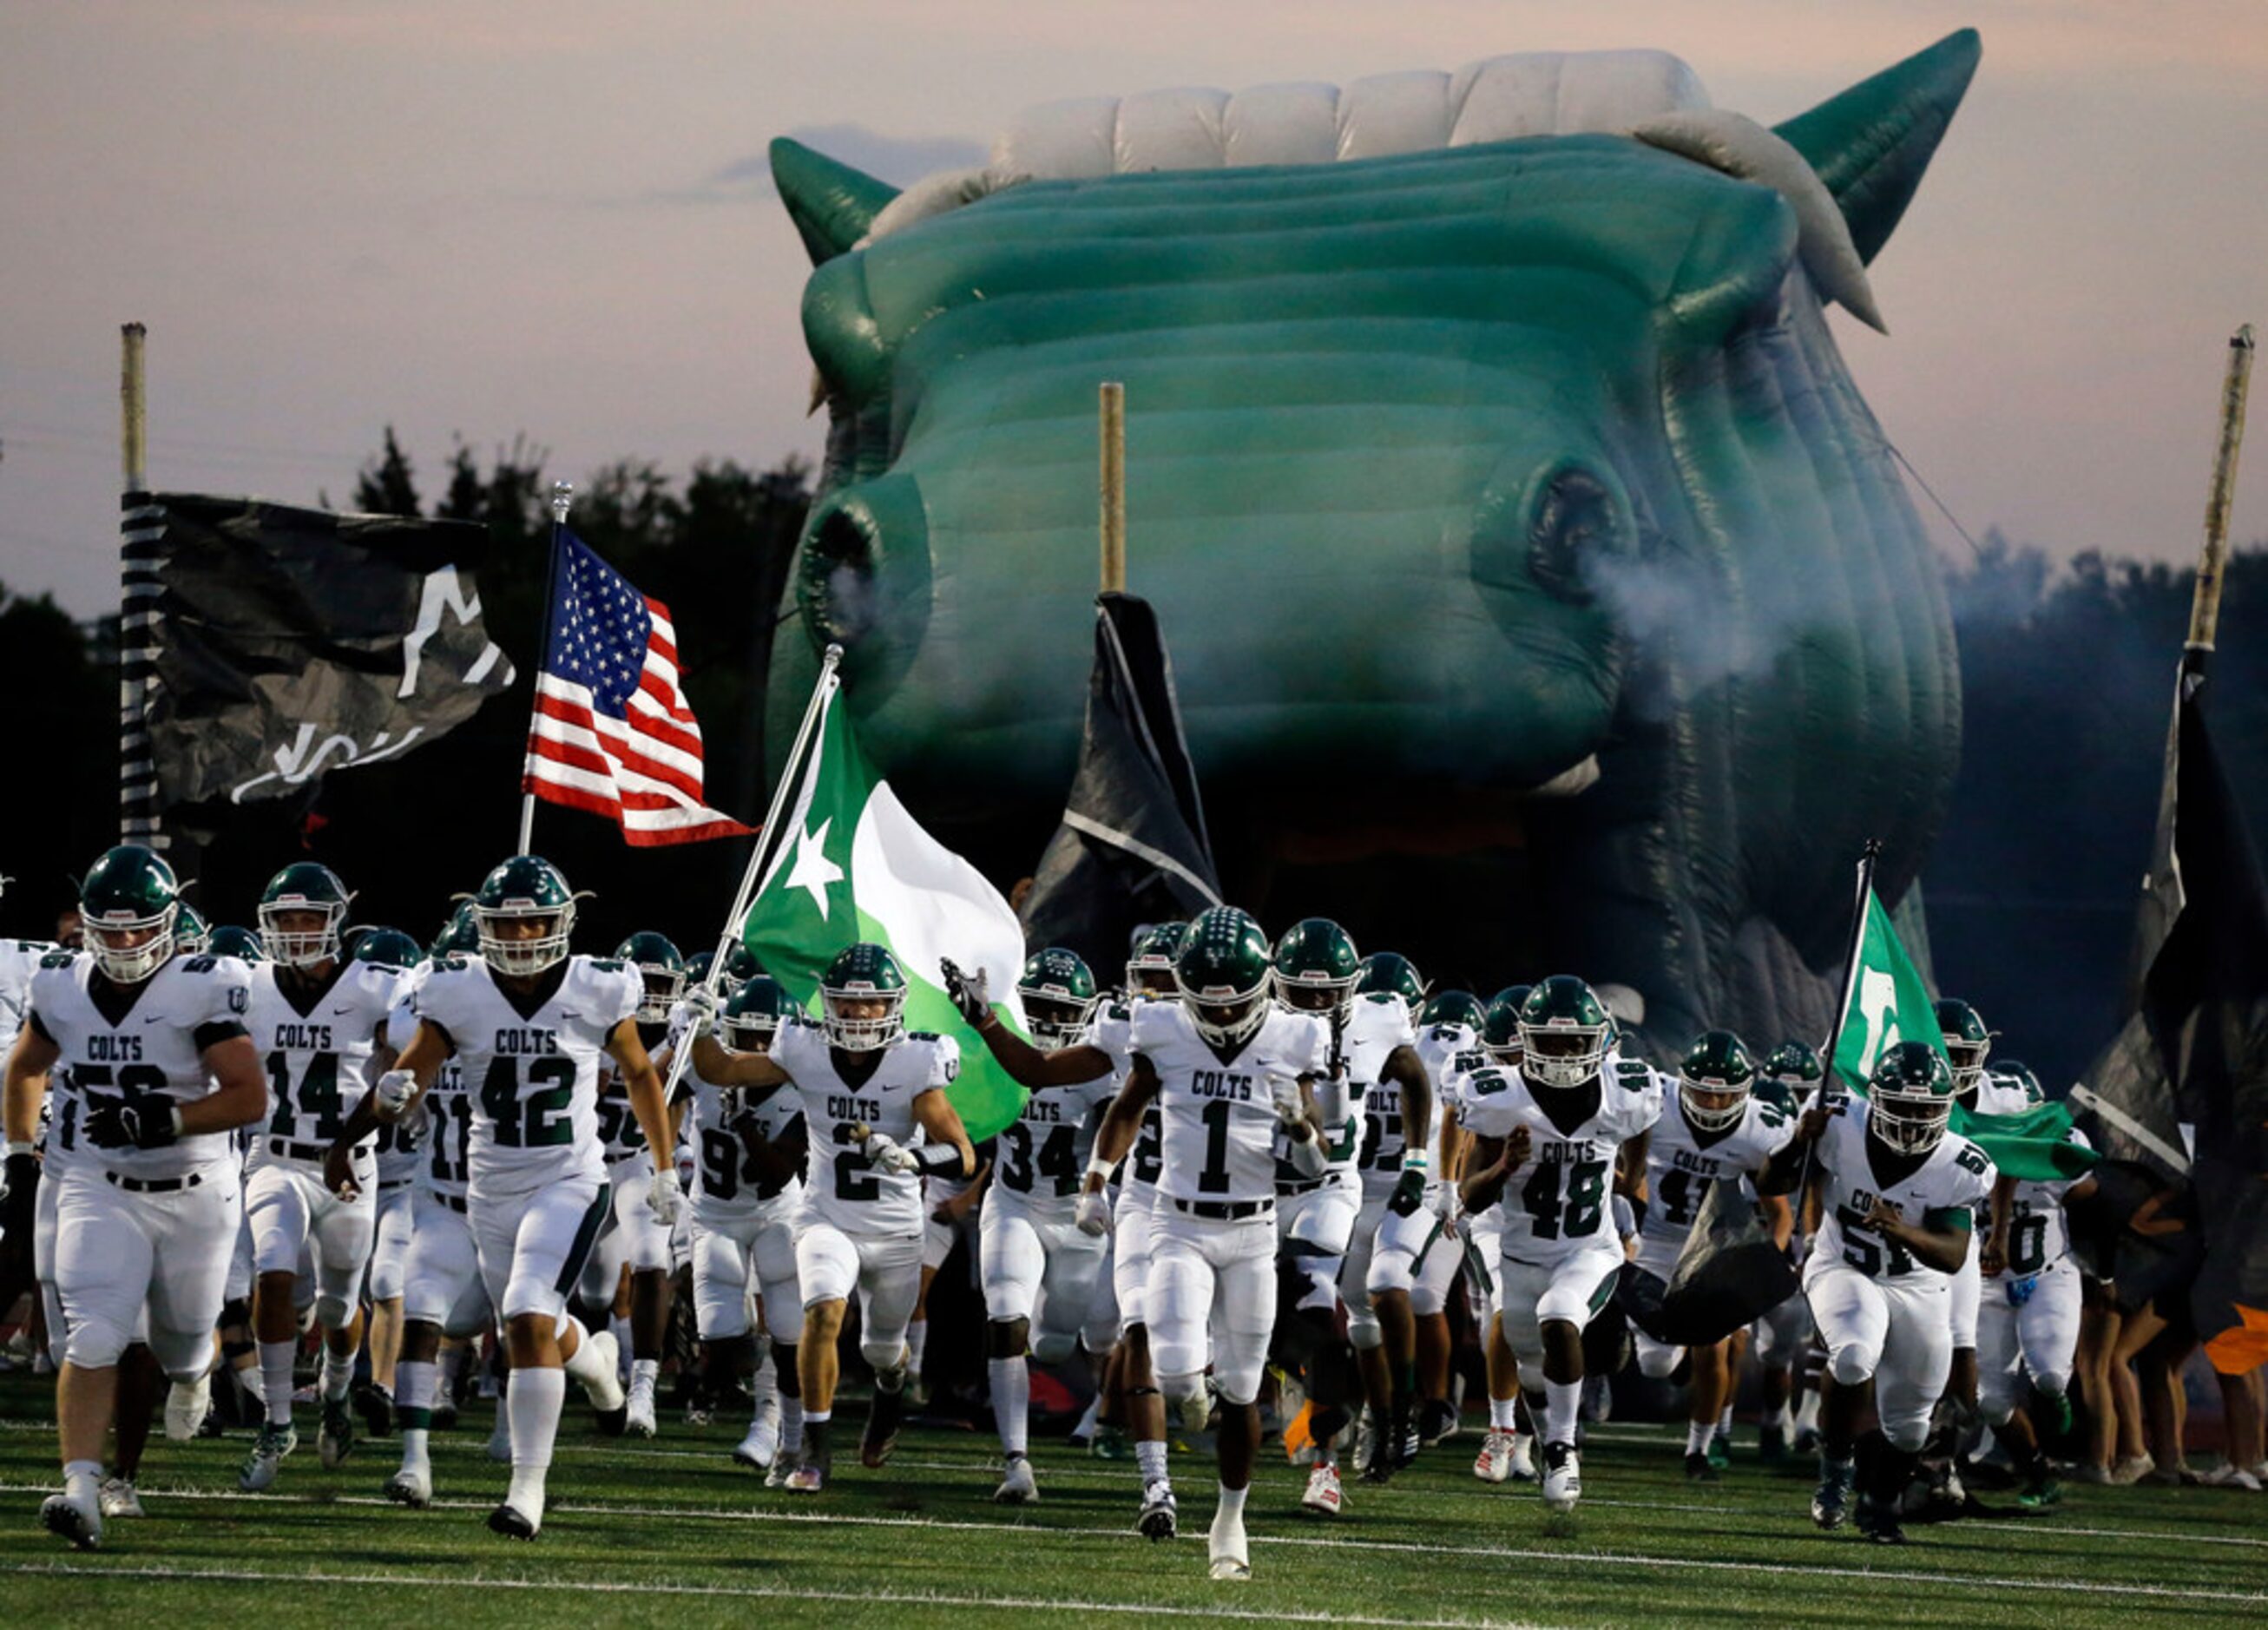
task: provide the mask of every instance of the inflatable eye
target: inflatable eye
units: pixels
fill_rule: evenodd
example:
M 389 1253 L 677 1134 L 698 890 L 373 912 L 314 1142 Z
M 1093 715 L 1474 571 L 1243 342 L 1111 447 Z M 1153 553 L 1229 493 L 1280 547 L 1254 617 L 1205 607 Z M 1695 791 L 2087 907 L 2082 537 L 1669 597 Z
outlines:
M 1628 531 L 1614 493 L 1598 476 L 1579 466 L 1564 466 L 1539 483 L 1531 499 L 1528 527 L 1529 571 L 1538 585 L 1557 597 L 1580 604 L 1593 597 L 1585 564 L 1601 553 L 1620 549 L 1627 540 Z

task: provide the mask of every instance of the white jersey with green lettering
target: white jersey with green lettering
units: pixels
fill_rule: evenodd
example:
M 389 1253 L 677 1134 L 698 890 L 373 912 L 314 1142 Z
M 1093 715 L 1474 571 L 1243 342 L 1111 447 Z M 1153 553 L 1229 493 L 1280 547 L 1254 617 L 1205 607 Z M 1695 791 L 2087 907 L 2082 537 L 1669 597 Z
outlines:
M 774 1034 L 769 1056 L 790 1078 L 790 1088 L 799 1098 L 809 1139 L 801 1220 L 828 1223 L 849 1234 L 917 1237 L 925 1220 L 922 1174 L 886 1172 L 869 1165 L 852 1133 L 862 1125 L 911 1150 L 925 1140 L 913 1113 L 913 1102 L 924 1092 L 948 1088 L 959 1074 L 960 1048 L 954 1038 L 912 1031 L 881 1052 L 872 1073 L 853 1085 L 839 1070 L 823 1026 L 803 1020 L 785 1020 Z
M 1271 1007 L 1257 1030 L 1226 1058 L 1198 1034 L 1182 1002 L 1144 1003 L 1132 1010 L 1131 1051 L 1147 1059 L 1158 1078 L 1162 1168 L 1158 1190 L 1169 1199 L 1199 1202 L 1242 1203 L 1272 1199 L 1277 1191 L 1275 1081 L 1315 1076 L 1324 1068 L 1329 1037 L 1322 1020 Z
M 1590 1089 L 1536 1087 L 1522 1073 L 1491 1064 L 1464 1077 L 1462 1113 L 1464 1126 L 1476 1137 L 1501 1140 L 1524 1125 L 1531 1137 L 1528 1157 L 1511 1175 L 1497 1208 L 1504 1259 L 1543 1266 L 1615 1238 L 1610 1204 L 1616 1157 L 1623 1143 L 1653 1127 L 1662 1113 L 1661 1080 L 1643 1062 L 1609 1058 L 1596 1079 L 1597 1106 L 1570 1131 L 1561 1132 L 1537 1100 L 1549 1093 L 1563 1101 Z
M 1864 1226 L 1877 1197 L 1898 1206 L 1907 1222 L 1927 1225 L 1932 1216 L 1959 1213 L 1973 1229 L 1976 1213 L 1989 1199 L 1997 1175 L 1991 1159 L 1977 1146 L 1949 1130 L 1916 1169 L 1885 1182 L 1881 1171 L 1904 1165 L 1905 1161 L 1868 1137 L 1866 1127 L 1867 1107 L 1864 1100 L 1846 1099 L 1836 1107 L 1817 1144 L 1817 1158 L 1824 1180 L 1819 1230 L 1812 1243 L 1812 1261 L 1840 1261 L 1872 1279 L 1892 1281 L 1917 1274 L 1947 1276 L 1914 1258 L 1903 1246 Z

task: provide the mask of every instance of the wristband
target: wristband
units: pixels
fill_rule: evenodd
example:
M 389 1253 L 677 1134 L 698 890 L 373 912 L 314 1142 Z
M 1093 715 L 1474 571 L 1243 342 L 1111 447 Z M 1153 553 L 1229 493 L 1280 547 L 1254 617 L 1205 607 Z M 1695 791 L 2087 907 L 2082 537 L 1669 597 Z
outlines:
M 19 1155 L 34 1155 L 37 1152 L 36 1143 L 27 1140 L 9 1140 L 4 1147 L 6 1158 L 13 1158 Z
M 1405 1173 L 1414 1171 L 1422 1173 L 1427 1170 L 1429 1162 L 1425 1150 L 1421 1147 L 1411 1146 L 1405 1148 L 1401 1169 Z
M 1099 1155 L 1091 1156 L 1085 1176 L 1091 1178 L 1099 1177 L 1107 1184 L 1119 1162 L 1104 1159 Z
M 913 1151 L 917 1170 L 924 1175 L 948 1177 L 958 1179 L 964 1176 L 961 1156 L 957 1147 L 950 1144 L 927 1144 Z
M 177 1103 L 168 1106 L 172 1132 L 176 1139 L 182 1135 L 183 1128 L 183 1118 L 181 1107 Z

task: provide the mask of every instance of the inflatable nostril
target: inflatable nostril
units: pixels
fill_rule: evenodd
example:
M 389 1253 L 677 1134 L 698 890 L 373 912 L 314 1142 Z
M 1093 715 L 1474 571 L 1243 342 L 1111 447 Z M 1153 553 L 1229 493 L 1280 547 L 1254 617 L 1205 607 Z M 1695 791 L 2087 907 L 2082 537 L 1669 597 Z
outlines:
M 797 600 L 816 646 L 840 643 L 865 683 L 901 675 L 921 644 L 928 621 L 932 580 L 926 510 L 918 483 L 902 475 L 887 475 L 843 489 L 822 499 L 806 527 L 795 577 Z
M 872 515 L 848 506 L 837 506 L 821 517 L 810 534 L 802 566 L 801 596 L 814 628 L 823 640 L 852 647 L 873 629 L 876 620 L 876 566 L 879 554 Z
M 1536 483 L 1528 506 L 1528 535 L 1529 572 L 1538 585 L 1554 595 L 1576 603 L 1587 603 L 1593 596 L 1587 566 L 1603 554 L 1621 548 L 1628 536 L 1615 494 L 1599 476 L 1580 466 L 1561 466 Z

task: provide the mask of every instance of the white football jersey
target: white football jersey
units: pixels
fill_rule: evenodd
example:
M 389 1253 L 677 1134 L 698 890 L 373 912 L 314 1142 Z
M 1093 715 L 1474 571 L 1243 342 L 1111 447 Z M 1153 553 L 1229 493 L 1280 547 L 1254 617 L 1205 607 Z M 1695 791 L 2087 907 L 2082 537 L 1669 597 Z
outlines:
M 26 1012 L 32 979 L 42 960 L 59 948 L 50 942 L 20 940 L 0 940 L 0 1055 L 12 1046 Z
M 57 1099 L 48 1151 L 144 1180 L 157 1180 L 217 1168 L 237 1159 L 232 1132 L 187 1136 L 160 1149 L 95 1148 L 83 1132 L 87 1112 L 105 1100 L 193 1102 L 216 1089 L 201 1057 L 206 1047 L 247 1033 L 250 970 L 239 959 L 214 955 L 173 956 L 138 985 L 123 990 L 98 977 L 91 955 L 58 950 L 42 958 L 33 977 L 26 1021 L 61 1051 L 51 1076 Z M 98 991 L 110 1010 L 97 1005 Z
M 1997 1175 L 1991 1161 L 1977 1145 L 1948 1131 L 1916 1170 L 1885 1187 L 1879 1186 L 1872 1159 L 1887 1152 L 1871 1144 L 1866 1132 L 1867 1104 L 1852 1098 L 1837 1105 L 1817 1144 L 1818 1162 L 1825 1176 L 1819 1229 L 1811 1247 L 1815 1256 L 1844 1262 L 1872 1279 L 1887 1280 L 1936 1271 L 1918 1261 L 1902 1246 L 1863 1226 L 1877 1196 L 1899 1206 L 1908 1222 L 1922 1223 L 1930 1213 L 1964 1210 L 1973 1216 L 1988 1200 Z
M 605 1175 L 597 1127 L 598 1082 L 607 1042 L 621 1022 L 633 1015 L 644 996 L 638 970 L 619 962 L 573 955 L 544 998 L 531 1007 L 514 1002 L 497 984 L 484 960 L 451 958 L 429 974 L 414 997 L 417 1015 L 448 1037 L 461 1069 L 469 1121 L 469 1192 L 478 1196 L 521 1195 L 570 1176 Z
M 1401 1133 L 1400 1087 L 1381 1081 L 1387 1061 L 1397 1047 L 1413 1044 L 1417 1038 L 1406 1000 L 1398 993 L 1381 991 L 1357 997 L 1337 1041 L 1337 1061 L 1344 1066 L 1347 1087 L 1344 1113 L 1333 1118 L 1326 1081 L 1319 1078 L 1315 1089 L 1326 1110 L 1325 1136 L 1332 1168 L 1351 1178 L 1364 1168 L 1367 1117 L 1374 1102 L 1391 1101 L 1395 1145 L 1395 1172 L 1397 1176 Z M 1279 1146 L 1278 1185 L 1305 1186 L 1307 1182 L 1289 1160 L 1287 1143 Z M 1324 1073 L 1328 1076 L 1333 1061 L 1328 1019 L 1320 1019 L 1326 1034 Z
M 1509 1137 L 1515 1126 L 1525 1125 L 1531 1134 L 1528 1160 L 1511 1174 L 1496 1210 L 1500 1213 L 1502 1253 L 1506 1259 L 1543 1265 L 1615 1238 L 1609 1200 L 1620 1145 L 1654 1125 L 1663 1111 L 1660 1078 L 1642 1062 L 1610 1058 L 1601 1071 L 1598 1109 L 1571 1132 L 1561 1132 L 1536 1102 L 1535 1093 L 1568 1090 L 1534 1087 L 1521 1073 L 1492 1065 L 1469 1073 L 1463 1084 L 1462 1123 L 1476 1137 L 1498 1140 Z
M 737 1122 L 725 1117 L 723 1093 L 689 1065 L 681 1082 L 690 1104 L 686 1136 L 696 1157 L 691 1206 L 694 1220 L 712 1228 L 730 1220 L 744 1219 L 771 1206 L 791 1208 L 799 1200 L 803 1184 L 792 1175 L 778 1187 L 766 1188 L 761 1172 L 749 1162 L 746 1143 L 737 1128 L 740 1121 L 750 1122 L 766 1142 L 778 1143 L 804 1115 L 800 1095 L 792 1086 L 783 1087 L 743 1109 Z
M 1181 1001 L 1145 1003 L 1133 1010 L 1131 1051 L 1148 1059 L 1158 1078 L 1162 1165 L 1158 1188 L 1167 1197 L 1194 1202 L 1247 1202 L 1272 1198 L 1276 1191 L 1278 1122 L 1274 1103 L 1276 1078 L 1313 1077 L 1323 1069 L 1329 1039 L 1322 1021 L 1271 1007 L 1258 1029 L 1226 1064 L 1197 1031 Z
M 1647 1149 L 1648 1206 L 1640 1231 L 1650 1245 L 1681 1250 L 1712 1183 L 1718 1177 L 1754 1176 L 1793 1140 L 1795 1121 L 1752 1093 L 1745 1102 L 1740 1120 L 1719 1134 L 1698 1132 L 1688 1120 L 1680 1090 L 1674 1083 L 1665 1088 L 1663 1110 L 1652 1130 Z
M 782 1022 L 773 1039 L 769 1057 L 789 1075 L 806 1121 L 808 1141 L 802 1216 L 825 1221 L 848 1233 L 895 1236 L 919 1234 L 925 1218 L 921 1173 L 891 1173 L 869 1166 L 851 1134 L 861 1125 L 910 1149 L 925 1140 L 913 1113 L 914 1100 L 924 1092 L 946 1088 L 959 1075 L 959 1047 L 955 1039 L 914 1031 L 882 1051 L 873 1073 L 854 1088 L 838 1073 L 823 1026 L 813 1022 Z
M 1397 1184 L 1408 1139 L 1403 1119 L 1400 1084 L 1373 1080 L 1366 1085 L 1359 1107 L 1359 1140 L 1356 1157 L 1366 1203 L 1385 1199 Z M 1475 1046 L 1474 1031 L 1462 1024 L 1434 1025 L 1415 1033 L 1410 1042 L 1431 1084 L 1436 1131 L 1450 1111 L 1444 1081 L 1457 1054 Z
M 1031 1092 L 1019 1116 L 997 1134 L 993 1182 L 997 1190 L 1014 1194 L 1034 1213 L 1068 1217 L 1076 1206 L 1101 1113 L 1116 1095 L 1120 1077 L 1108 1072 L 1082 1083 L 1039 1088 Z
M 1161 1129 L 1155 1101 L 1145 1108 L 1133 1147 L 1118 1167 L 1117 1178 L 1124 1191 L 1132 1191 L 1136 1206 L 1147 1206 L 1154 1202 L 1155 1188 L 1162 1169 Z M 1130 1001 L 1114 1001 L 1099 1007 L 1091 1022 L 1086 1040 L 1111 1058 L 1114 1081 L 1122 1086 L 1131 1063 L 1133 1010 L 1160 999 L 1138 996 Z
M 2039 1273 L 2069 1254 L 2070 1228 L 2063 1203 L 2066 1191 L 2080 1178 L 2058 1178 L 2046 1181 L 2018 1180 L 2011 1201 L 2011 1218 L 2007 1238 L 2007 1275 L 2020 1279 Z M 2066 1133 L 2066 1141 L 2083 1149 L 2093 1147 L 2084 1133 L 2074 1126 Z M 1987 1228 L 1992 1197 L 1988 1191 L 1976 1225 L 1981 1234 Z
M 347 961 L 323 985 L 286 988 L 279 966 L 267 962 L 252 967 L 247 1027 L 269 1081 L 269 1117 L 251 1141 L 247 1161 L 247 1170 L 279 1163 L 320 1172 L 324 1157 L 374 1081 L 370 1066 L 409 977 L 400 967 Z

